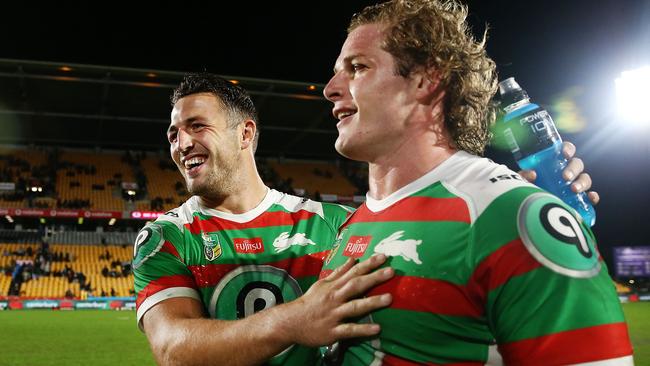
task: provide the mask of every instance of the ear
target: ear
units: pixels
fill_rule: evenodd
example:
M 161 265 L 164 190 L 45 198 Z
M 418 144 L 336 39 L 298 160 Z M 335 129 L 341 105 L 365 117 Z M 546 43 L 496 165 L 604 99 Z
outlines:
M 256 123 L 252 120 L 249 119 L 244 121 L 241 125 L 240 144 L 242 150 L 249 148 L 252 148 L 254 139 L 256 132 Z
M 416 85 L 416 98 L 422 102 L 428 103 L 434 100 L 438 100 L 443 92 L 442 88 L 442 83 L 440 79 L 439 74 L 433 67 L 413 73 L 413 78 Z

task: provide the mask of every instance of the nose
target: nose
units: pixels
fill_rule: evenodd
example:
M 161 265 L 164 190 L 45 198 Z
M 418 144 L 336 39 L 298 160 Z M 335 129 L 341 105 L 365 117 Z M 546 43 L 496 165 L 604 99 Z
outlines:
M 325 87 L 323 91 L 324 96 L 329 102 L 334 102 L 340 99 L 343 95 L 344 88 L 343 81 L 343 73 L 339 72 L 334 74 Z
M 193 139 L 191 135 L 183 130 L 184 129 L 179 129 L 177 133 L 178 145 L 178 147 L 181 152 L 185 152 L 190 150 L 193 146 Z

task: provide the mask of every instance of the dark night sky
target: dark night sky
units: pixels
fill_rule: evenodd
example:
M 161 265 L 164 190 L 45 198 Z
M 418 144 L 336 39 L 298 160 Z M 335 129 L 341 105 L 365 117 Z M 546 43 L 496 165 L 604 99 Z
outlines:
M 548 107 L 557 122 L 565 112 L 569 113 L 566 118 L 582 120 L 585 127 L 574 133 L 560 131 L 566 139 L 575 142 L 602 198 L 601 204 L 597 206 L 598 222 L 594 229 L 605 256 L 610 257 L 607 247 L 614 245 L 650 245 L 650 236 L 643 226 L 643 211 L 650 203 L 650 128 L 634 129 L 621 123 L 617 118 L 615 108 L 614 79 L 624 70 L 650 64 L 650 0 L 496 1 L 469 0 L 471 25 L 477 34 L 489 23 L 488 53 L 496 60 L 501 78 L 515 76 L 536 102 Z M 10 58 L 119 66 L 180 71 L 205 70 L 225 75 L 325 83 L 330 76 L 333 62 L 345 37 L 345 27 L 351 14 L 373 1 L 337 1 L 267 2 L 212 2 L 185 2 L 146 8 L 142 5 L 89 2 L 18 8 L 3 6 L 3 20 L 0 25 L 0 58 Z

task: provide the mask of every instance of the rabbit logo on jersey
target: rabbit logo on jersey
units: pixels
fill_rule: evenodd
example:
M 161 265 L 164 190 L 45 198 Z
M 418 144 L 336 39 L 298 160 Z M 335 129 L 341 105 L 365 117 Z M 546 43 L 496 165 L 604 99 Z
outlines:
M 384 254 L 388 257 L 394 257 L 401 256 L 406 262 L 412 261 L 416 264 L 422 264 L 417 251 L 418 246 L 422 243 L 422 240 L 408 239 L 401 240 L 405 232 L 402 230 L 394 233 L 380 241 L 374 248 L 374 252 Z
M 317 244 L 307 237 L 305 233 L 297 233 L 292 236 L 289 236 L 289 232 L 283 232 L 274 240 L 273 245 L 277 254 L 288 249 L 292 246 L 299 246 L 313 245 Z

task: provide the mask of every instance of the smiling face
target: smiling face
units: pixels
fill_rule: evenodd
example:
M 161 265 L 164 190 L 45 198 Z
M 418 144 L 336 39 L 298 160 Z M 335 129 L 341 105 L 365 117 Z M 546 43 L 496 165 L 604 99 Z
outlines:
M 373 23 L 357 27 L 348 36 L 335 63 L 335 75 L 331 78 L 324 91 L 324 96 L 334 104 L 333 113 L 335 118 L 340 120 L 337 125 L 339 133 L 335 146 L 338 152 L 351 159 L 371 162 L 394 151 L 403 143 L 412 109 L 415 104 L 415 86 L 412 79 L 397 75 L 394 57 L 382 48 L 383 28 L 381 24 Z
M 231 127 L 228 122 L 228 115 L 221 102 L 216 96 L 210 93 L 199 93 L 188 95 L 178 100 L 174 105 L 171 115 L 171 123 L 168 130 L 167 136 L 170 143 L 170 151 L 172 158 L 185 180 L 187 189 L 191 194 L 206 197 L 220 197 L 232 190 L 236 180 L 241 153 L 238 137 L 239 125 Z

